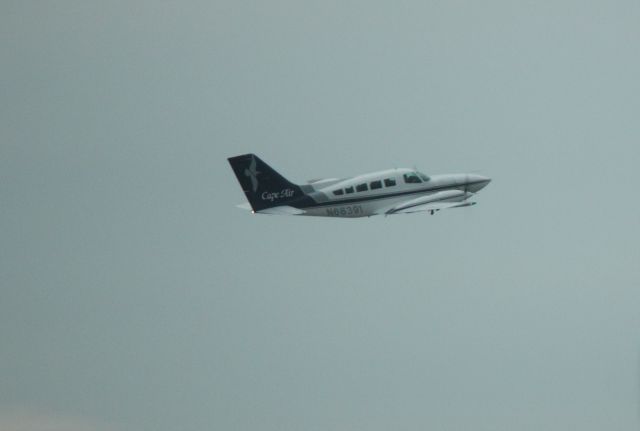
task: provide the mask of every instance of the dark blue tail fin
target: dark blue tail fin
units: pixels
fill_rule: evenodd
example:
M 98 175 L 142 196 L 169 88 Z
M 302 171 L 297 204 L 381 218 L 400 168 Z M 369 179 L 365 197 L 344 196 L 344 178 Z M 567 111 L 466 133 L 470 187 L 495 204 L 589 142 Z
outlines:
M 304 196 L 304 193 L 298 185 L 291 183 L 254 154 L 245 154 L 229 158 L 228 160 L 248 200 L 254 211 L 259 211 L 267 208 L 284 205 L 288 203 Z

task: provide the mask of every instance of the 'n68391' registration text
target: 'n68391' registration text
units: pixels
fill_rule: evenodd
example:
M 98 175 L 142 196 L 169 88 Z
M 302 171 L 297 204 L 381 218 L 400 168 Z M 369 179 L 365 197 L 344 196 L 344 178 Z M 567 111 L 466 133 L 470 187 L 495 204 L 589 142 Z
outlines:
M 346 206 L 343 206 L 327 208 L 326 211 L 328 216 L 341 217 L 359 216 L 363 215 L 363 208 L 359 205 L 350 205 Z

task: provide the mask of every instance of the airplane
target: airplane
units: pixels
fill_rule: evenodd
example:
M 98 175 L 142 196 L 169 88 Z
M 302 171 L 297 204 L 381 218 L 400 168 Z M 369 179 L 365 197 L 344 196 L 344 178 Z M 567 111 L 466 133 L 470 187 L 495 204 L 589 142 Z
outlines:
M 352 218 L 411 213 L 426 211 L 432 215 L 441 209 L 473 206 L 476 202 L 470 201 L 476 193 L 489 184 L 490 178 L 475 174 L 448 174 L 428 176 L 414 169 L 401 168 L 379 171 L 342 179 L 334 178 L 311 180 L 305 184 L 295 184 L 289 181 L 254 154 L 245 154 L 227 158 L 249 202 L 238 206 L 245 209 L 249 209 L 255 214 L 296 215 Z

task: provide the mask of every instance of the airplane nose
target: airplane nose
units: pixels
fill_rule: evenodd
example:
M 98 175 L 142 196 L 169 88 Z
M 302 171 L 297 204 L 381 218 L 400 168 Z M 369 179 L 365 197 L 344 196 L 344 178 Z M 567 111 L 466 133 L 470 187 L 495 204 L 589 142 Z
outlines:
M 485 176 L 474 174 L 469 174 L 468 177 L 469 190 L 474 193 L 480 190 L 485 187 L 491 182 L 491 178 Z

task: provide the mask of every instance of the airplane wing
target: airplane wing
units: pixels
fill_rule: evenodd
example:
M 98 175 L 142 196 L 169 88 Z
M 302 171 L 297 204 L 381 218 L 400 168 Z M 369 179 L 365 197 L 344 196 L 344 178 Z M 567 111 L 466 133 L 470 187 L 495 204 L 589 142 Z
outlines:
M 465 201 L 474 194 L 460 190 L 446 190 L 434 193 L 433 194 L 412 199 L 396 204 L 392 207 L 383 209 L 380 213 L 387 215 L 428 211 L 434 212 L 442 209 L 474 205 L 476 203 Z
M 405 209 L 395 211 L 387 214 L 406 214 L 418 212 L 429 211 L 438 211 L 442 209 L 462 207 L 471 206 L 476 204 L 476 202 L 444 202 L 442 203 L 437 203 L 420 205 Z

